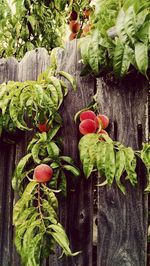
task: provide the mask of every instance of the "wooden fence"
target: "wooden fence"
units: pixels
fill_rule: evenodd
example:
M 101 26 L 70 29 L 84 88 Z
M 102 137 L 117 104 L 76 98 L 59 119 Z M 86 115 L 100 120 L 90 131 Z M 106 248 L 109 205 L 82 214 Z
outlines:
M 68 197 L 60 203 L 59 215 L 60 220 L 67 230 L 73 251 L 82 250 L 81 254 L 75 257 L 59 259 L 57 255 L 52 255 L 44 262 L 44 266 L 129 266 L 147 266 L 147 243 L 148 201 L 147 196 L 143 192 L 146 183 L 145 172 L 138 164 L 138 174 L 139 184 L 135 189 L 128 184 L 126 197 L 121 193 L 116 186 L 99 188 L 95 186 L 97 177 L 94 176 L 86 180 L 82 175 L 76 184 L 69 179 L 68 182 Z M 76 40 L 66 44 L 66 50 L 60 49 L 58 56 L 58 68 L 68 72 L 76 77 L 78 87 L 76 93 L 70 88 L 68 96 L 66 97 L 61 111 L 63 119 L 63 128 L 61 133 L 64 145 L 64 154 L 74 157 L 75 163 L 79 165 L 78 143 L 79 139 L 78 126 L 74 124 L 73 119 L 75 113 L 86 106 L 91 102 L 92 96 L 96 93 L 101 112 L 109 116 L 111 120 L 109 131 L 110 135 L 124 144 L 131 146 L 135 149 L 141 148 L 142 142 L 148 139 L 148 83 L 142 78 L 134 74 L 122 81 L 117 82 L 113 80 L 108 76 L 95 78 L 91 76 L 85 77 L 80 77 L 82 66 Z M 11 189 L 11 178 L 15 165 L 25 153 L 25 149 L 30 136 L 29 132 L 15 138 L 15 142 L 9 143 L 5 143 L 1 138 L 0 143 L 0 266 L 20 266 L 20 260 L 15 250 L 13 243 L 12 215 L 13 201 L 17 197 Z M 18 63 L 14 58 L 8 59 L 0 59 L 0 83 L 15 80 L 23 81 L 28 80 L 36 80 L 39 73 L 45 70 L 49 63 L 49 57 L 47 51 L 43 48 L 39 48 L 34 51 L 28 52 L 22 60 Z

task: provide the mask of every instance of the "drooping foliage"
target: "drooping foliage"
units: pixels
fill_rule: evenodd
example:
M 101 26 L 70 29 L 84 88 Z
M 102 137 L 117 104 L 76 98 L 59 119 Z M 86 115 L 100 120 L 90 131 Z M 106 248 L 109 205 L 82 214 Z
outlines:
M 96 0 L 96 8 L 94 13 L 91 17 L 91 23 L 92 25 L 90 33 L 85 37 L 81 39 L 80 44 L 81 53 L 83 61 L 86 65 L 86 67 L 82 73 L 91 71 L 97 74 L 104 71 L 113 71 L 117 77 L 122 77 L 129 73 L 133 68 L 138 70 L 143 75 L 147 76 L 149 65 L 150 31 L 150 2 L 146 0 L 139 1 L 135 0 L 120 0 L 116 1 L 112 0 Z

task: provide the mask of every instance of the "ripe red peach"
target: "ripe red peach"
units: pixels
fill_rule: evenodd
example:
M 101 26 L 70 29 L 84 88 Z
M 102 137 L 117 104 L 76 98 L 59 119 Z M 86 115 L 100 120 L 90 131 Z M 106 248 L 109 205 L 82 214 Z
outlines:
M 89 8 L 86 8 L 86 10 L 85 8 L 83 12 L 84 18 L 88 19 L 90 15 L 91 11 Z
M 96 118 L 96 114 L 92 111 L 90 110 L 86 110 L 88 111 L 83 111 L 80 115 L 80 121 L 82 121 L 86 119 L 89 119 L 94 120 Z
M 77 12 L 74 10 L 70 13 L 70 20 L 77 20 L 78 16 Z
M 70 29 L 73 33 L 77 33 L 80 29 L 81 25 L 75 20 L 71 20 L 69 23 L 69 27 Z
M 44 132 L 48 132 L 50 129 L 50 124 L 49 126 L 47 122 L 43 123 L 39 123 L 38 125 L 38 128 L 41 133 Z
M 35 166 L 33 177 L 33 179 L 40 183 L 44 183 L 51 180 L 53 173 L 53 169 L 49 166 L 46 164 L 42 164 L 38 165 L 36 168 Z
M 106 129 L 108 127 L 109 123 L 109 118 L 105 115 L 100 114 L 96 116 L 98 117 L 95 118 L 95 122 L 101 125 L 103 129 Z
M 86 119 L 82 121 L 81 122 L 79 125 L 79 130 L 81 134 L 85 135 L 89 133 L 95 133 L 97 128 L 96 125 L 95 121 L 90 119 Z

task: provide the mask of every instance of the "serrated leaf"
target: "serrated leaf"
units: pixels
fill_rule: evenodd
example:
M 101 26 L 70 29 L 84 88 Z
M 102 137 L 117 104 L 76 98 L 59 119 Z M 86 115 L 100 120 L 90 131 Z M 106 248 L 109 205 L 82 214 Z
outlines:
M 129 37 L 133 44 L 135 41 L 135 27 L 136 29 L 135 20 L 135 16 L 134 7 L 132 6 L 130 6 L 126 12 L 125 21 L 124 20 L 125 26 L 125 30 Z
M 130 64 L 131 57 L 132 53 L 132 49 L 126 44 L 123 44 L 118 38 L 116 41 L 116 46 L 114 52 L 113 64 L 113 68 L 114 72 L 117 77 L 122 77 L 126 75 L 128 71 Z
M 57 133 L 60 128 L 60 125 L 57 125 L 55 126 L 50 130 L 49 131 L 47 134 L 47 138 L 50 142 L 52 140 Z
M 55 86 L 51 84 L 49 84 L 46 89 L 46 92 L 50 95 L 48 96 L 52 98 L 50 99 L 54 102 L 54 106 L 57 108 L 59 100 L 58 93 Z
M 59 176 L 59 189 L 61 190 L 61 194 L 65 197 L 67 197 L 67 179 L 66 175 L 63 170 L 61 170 Z
M 135 171 L 136 165 L 136 159 L 134 154 L 134 150 L 133 152 L 132 148 L 128 147 L 129 148 L 124 148 L 125 160 L 125 169 L 127 173 L 127 175 L 126 179 L 129 179 L 132 185 L 138 184 L 137 183 L 137 175 Z
M 135 58 L 137 65 L 138 69 L 143 75 L 147 76 L 148 62 L 148 45 L 145 43 L 139 42 L 135 44 Z
M 141 158 L 144 163 L 146 167 L 150 167 L 150 145 L 148 143 L 144 143 L 143 146 L 143 148 L 141 152 Z
M 99 46 L 98 35 L 98 31 L 96 31 L 89 45 L 88 52 L 88 59 L 89 57 L 88 61 L 90 62 L 88 62 L 90 66 L 94 73 L 98 73 L 99 71 L 99 59 L 100 61 L 99 54 L 100 56 L 99 51 Z
M 33 154 L 29 153 L 20 160 L 16 168 L 12 181 L 12 186 L 15 191 L 20 185 L 23 180 L 24 176 L 23 174 L 22 176 L 22 172 L 30 158 L 33 156 L 31 155 Z
M 138 34 L 138 39 L 142 42 L 146 43 L 146 45 L 149 41 L 150 43 L 150 21 L 148 21 L 142 25 L 138 31 L 138 32 L 137 36 Z
M 57 93 L 59 100 L 58 108 L 59 108 L 63 100 L 63 95 L 61 86 L 60 82 L 56 77 L 52 76 L 49 78 L 49 82 L 56 88 L 57 92 Z
M 116 166 L 115 179 L 118 186 L 124 195 L 126 192 L 126 191 L 125 187 L 121 184 L 120 179 L 125 169 L 125 158 L 124 151 L 122 150 L 118 150 L 120 151 L 116 152 Z
M 74 161 L 71 157 L 67 156 L 60 156 L 60 159 L 70 164 L 74 164 Z
M 90 145 L 95 145 L 98 141 L 99 143 L 99 138 L 98 134 L 88 134 L 84 136 L 80 139 L 79 145 L 80 157 L 80 158 L 83 165 L 83 171 L 86 177 L 88 178 L 90 175 L 94 167 L 95 163 L 93 163 L 93 159 L 90 158 L 89 151 Z
M 73 175 L 78 176 L 80 175 L 80 172 L 78 168 L 74 166 L 70 165 L 63 165 L 63 168 L 68 171 L 70 171 Z
M 42 143 L 43 142 L 39 141 L 37 142 L 36 142 L 32 148 L 31 152 L 32 154 L 33 159 L 35 163 L 40 164 L 41 163 L 41 159 L 39 158 L 40 148 L 42 147 Z
M 57 73 L 62 76 L 66 78 L 71 84 L 74 90 L 76 90 L 76 87 L 77 85 L 74 77 L 68 73 L 63 71 L 58 71 Z
M 58 147 L 54 142 L 50 141 L 51 142 L 48 142 L 46 147 L 47 149 L 48 154 L 50 158 L 54 158 L 59 156 L 59 148 Z
M 122 43 L 126 43 L 128 38 L 127 34 L 125 30 L 125 13 L 123 9 L 122 8 L 119 12 L 116 23 L 116 27 L 117 35 L 118 35 L 120 40 Z
M 63 228 L 60 224 L 56 224 L 58 225 L 50 225 L 49 228 L 50 229 L 52 230 L 49 232 L 55 240 L 63 250 L 63 254 L 64 252 L 66 256 L 75 256 L 80 253 L 79 252 L 73 253 L 71 251 L 69 245 L 69 241 L 67 236 Z
M 101 174 L 99 175 L 105 176 L 105 165 L 106 149 L 106 143 L 104 142 L 100 142 L 100 140 L 97 144 L 97 162 L 96 160 L 97 164 L 97 166 L 98 172 Z
M 113 182 L 115 174 L 115 160 L 114 145 L 110 143 L 108 145 L 107 143 L 105 154 L 106 152 L 105 159 L 105 174 L 109 185 L 111 185 Z

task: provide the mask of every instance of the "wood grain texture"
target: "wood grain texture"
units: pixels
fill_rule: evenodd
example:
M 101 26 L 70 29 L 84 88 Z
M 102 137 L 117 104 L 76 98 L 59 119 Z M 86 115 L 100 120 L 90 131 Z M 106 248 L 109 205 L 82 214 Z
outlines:
M 75 182 L 68 174 L 68 194 L 67 201 L 60 208 L 60 215 L 61 221 L 65 226 L 67 230 L 71 244 L 72 251 L 82 250 L 81 254 L 75 257 L 65 258 L 60 265 L 66 265 L 74 266 L 72 265 L 92 266 L 92 244 L 93 202 L 93 196 L 92 179 L 87 180 L 86 181 L 82 174 Z M 79 156 L 78 147 L 79 135 L 78 124 L 75 124 L 73 120 L 76 113 L 77 112 L 88 105 L 92 101 L 92 97 L 94 93 L 94 80 L 90 77 L 80 77 L 80 73 L 82 68 L 82 65 L 79 60 L 81 59 L 77 46 L 77 42 L 75 39 L 74 41 L 66 43 L 65 51 L 61 51 L 61 54 L 58 54 L 58 63 L 59 69 L 66 71 L 71 74 L 76 78 L 77 84 L 77 91 L 73 91 L 73 90 L 69 84 L 69 92 L 65 100 L 61 111 L 63 119 L 63 126 L 62 130 L 61 135 L 63 139 L 63 154 L 70 156 L 74 159 L 76 164 L 79 165 Z
M 20 62 L 19 64 L 18 75 L 18 81 L 35 80 L 37 79 L 38 75 L 46 69 L 49 63 L 49 58 L 48 53 L 44 48 L 40 48 L 33 51 L 28 52 Z M 19 161 L 26 153 L 26 148 L 30 139 L 32 138 L 32 133 L 30 132 L 22 132 L 20 138 L 16 140 L 16 148 L 15 165 L 17 165 Z M 16 251 L 15 246 L 13 246 L 13 249 L 12 262 L 11 266 L 20 266 L 20 259 Z M 15 193 L 14 204 L 18 199 L 18 195 Z
M 137 169 L 139 185 L 134 188 L 126 182 L 127 186 L 127 193 L 125 197 L 114 184 L 111 188 L 99 188 L 98 197 L 98 245 L 97 249 L 98 255 L 97 266 L 146 266 L 147 238 L 147 196 L 143 193 L 146 182 L 145 170 L 139 165 Z M 100 111 L 105 114 L 111 119 L 110 132 L 111 136 L 122 142 L 125 146 L 130 146 L 135 149 L 139 149 L 141 146 L 141 141 L 145 141 L 148 137 L 147 131 L 148 123 L 148 97 L 147 82 L 141 77 L 132 75 L 123 81 L 115 84 L 115 81 L 111 82 L 110 78 L 101 78 L 97 79 L 97 99 L 100 104 Z M 138 125 L 143 129 L 142 136 L 139 136 L 139 132 L 137 131 Z
M 14 168 L 15 152 L 15 143 L 9 144 L 3 141 L 5 140 L 1 138 L 0 143 L 0 265 L 4 266 L 11 265 L 11 260 L 13 245 L 12 237 L 13 233 L 12 222 L 13 195 L 13 192 L 11 186 L 11 179 Z M 10 80 L 17 80 L 18 70 L 18 63 L 14 58 L 10 58 L 8 59 L 0 59 L 0 83 L 7 82 Z M 9 137 L 8 135 L 7 138 Z

